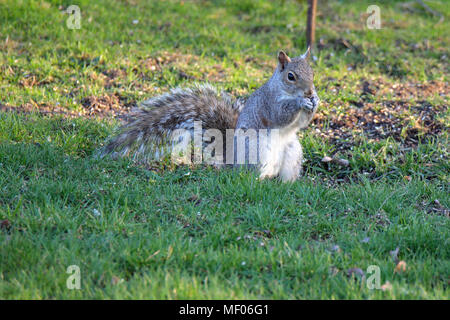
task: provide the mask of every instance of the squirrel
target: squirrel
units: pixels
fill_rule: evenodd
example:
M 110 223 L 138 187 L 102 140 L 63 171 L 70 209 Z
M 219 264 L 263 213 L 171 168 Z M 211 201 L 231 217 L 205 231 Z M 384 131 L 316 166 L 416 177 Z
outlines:
M 173 135 L 175 131 L 186 130 L 192 135 L 196 123 L 202 124 L 202 130 L 219 130 L 222 134 L 231 129 L 235 131 L 231 148 L 229 143 L 217 153 L 226 152 L 228 157 L 229 149 L 236 149 L 238 135 L 256 129 L 257 136 L 246 135 L 244 165 L 249 165 L 248 160 L 249 153 L 255 148 L 254 139 L 258 148 L 256 164 L 260 179 L 278 177 L 284 182 L 295 181 L 301 173 L 303 157 L 302 148 L 297 136 L 298 131 L 307 127 L 318 108 L 319 100 L 313 82 L 313 71 L 308 62 L 310 51 L 309 47 L 304 54 L 291 59 L 283 50 L 278 53 L 278 64 L 271 78 L 253 93 L 245 102 L 241 99 L 235 99 L 226 93 L 218 91 L 210 85 L 198 85 L 192 88 L 176 88 L 167 93 L 142 102 L 141 107 L 134 110 L 126 124 L 119 129 L 119 134 L 110 140 L 100 152 L 100 158 L 110 154 L 114 157 L 134 154 L 135 159 L 142 157 L 159 159 L 173 149 L 177 139 L 184 140 L 178 135 Z M 227 163 L 239 167 L 242 163 L 234 153 L 230 162 L 227 156 Z M 269 132 L 271 139 L 262 140 L 261 132 Z

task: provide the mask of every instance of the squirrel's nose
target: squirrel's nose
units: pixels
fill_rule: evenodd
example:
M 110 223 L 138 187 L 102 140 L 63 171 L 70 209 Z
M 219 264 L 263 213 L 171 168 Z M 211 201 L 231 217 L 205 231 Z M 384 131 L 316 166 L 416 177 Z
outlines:
M 313 94 L 312 90 L 310 89 L 304 93 L 304 96 L 308 98 L 311 98 Z

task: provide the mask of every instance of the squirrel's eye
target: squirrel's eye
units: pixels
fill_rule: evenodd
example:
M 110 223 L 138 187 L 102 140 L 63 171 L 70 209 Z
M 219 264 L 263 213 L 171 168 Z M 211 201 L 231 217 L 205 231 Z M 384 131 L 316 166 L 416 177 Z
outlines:
M 295 77 L 293 73 L 291 72 L 289 72 L 288 75 L 288 80 L 293 81 L 295 80 Z

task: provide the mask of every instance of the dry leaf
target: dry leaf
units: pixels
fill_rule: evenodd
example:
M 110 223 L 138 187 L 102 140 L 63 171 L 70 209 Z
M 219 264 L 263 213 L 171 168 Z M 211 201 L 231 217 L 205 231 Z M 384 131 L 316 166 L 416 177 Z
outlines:
M 406 262 L 402 260 L 403 261 L 399 261 L 396 266 L 394 270 L 394 273 L 398 273 L 406 271 L 406 266 L 407 266 Z
M 150 259 L 154 257 L 158 254 L 159 254 L 160 250 L 158 250 L 152 254 L 148 257 L 147 258 L 145 261 L 149 261 Z
M 167 254 L 166 259 L 169 259 L 171 256 L 173 252 L 173 247 L 171 246 L 169 246 Z
M 2 229 L 9 230 L 11 227 L 11 222 L 7 219 L 3 220 L 0 220 L 0 229 Z
M 324 156 L 326 157 L 323 157 L 321 161 L 324 163 L 327 163 L 332 161 L 332 158 L 328 156 Z
M 120 283 L 124 282 L 124 279 L 122 279 L 116 276 L 113 276 L 111 280 L 111 284 L 114 285 L 120 284 Z
M 200 199 L 198 195 L 192 194 L 194 195 L 190 195 L 192 196 L 188 198 L 189 203 L 190 202 L 193 202 L 195 206 L 199 205 L 200 204 L 202 200 Z
M 385 281 L 387 282 L 381 286 L 381 290 L 383 291 L 387 291 L 392 289 L 392 286 L 390 282 L 389 281 Z
M 264 229 L 266 230 L 258 231 L 254 231 L 255 235 L 263 237 L 271 238 L 272 236 L 272 234 L 270 230 Z

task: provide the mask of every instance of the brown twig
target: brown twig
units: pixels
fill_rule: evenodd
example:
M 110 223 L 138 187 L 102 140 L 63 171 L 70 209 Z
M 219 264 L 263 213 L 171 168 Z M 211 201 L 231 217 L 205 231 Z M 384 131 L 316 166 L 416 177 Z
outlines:
M 317 0 L 308 0 L 308 4 L 307 23 L 306 35 L 307 39 L 307 44 L 311 49 L 312 51 L 315 40 L 315 24 L 316 12 Z

